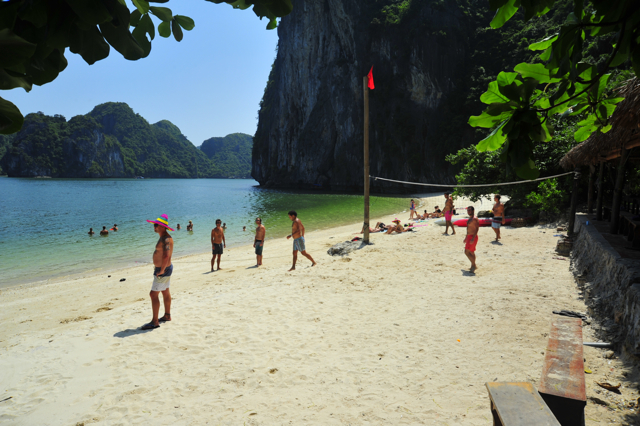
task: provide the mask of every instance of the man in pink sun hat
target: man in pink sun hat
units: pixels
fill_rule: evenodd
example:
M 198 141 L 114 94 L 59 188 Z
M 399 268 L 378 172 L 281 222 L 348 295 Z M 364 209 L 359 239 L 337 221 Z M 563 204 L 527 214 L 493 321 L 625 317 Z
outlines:
M 166 230 L 175 231 L 168 224 L 168 215 L 162 214 L 158 219 L 146 221 L 154 224 L 154 232 L 159 233 L 159 239 L 156 245 L 153 255 L 154 270 L 152 287 L 150 294 L 153 316 L 152 321 L 140 328 L 143 330 L 148 330 L 158 328 L 161 322 L 171 321 L 170 307 L 171 305 L 171 297 L 169 288 L 170 284 L 170 280 L 173 270 L 171 259 L 173 248 L 173 239 Z M 160 306 L 159 295 L 162 292 L 164 303 L 165 313 L 162 318 L 158 318 Z

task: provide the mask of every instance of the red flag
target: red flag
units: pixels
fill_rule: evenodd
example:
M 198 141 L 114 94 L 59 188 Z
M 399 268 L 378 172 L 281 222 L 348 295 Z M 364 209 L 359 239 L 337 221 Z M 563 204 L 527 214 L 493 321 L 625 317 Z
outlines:
M 373 73 L 372 75 L 373 66 L 372 66 L 370 71 L 368 74 L 368 88 L 372 90 L 375 88 L 374 84 Z

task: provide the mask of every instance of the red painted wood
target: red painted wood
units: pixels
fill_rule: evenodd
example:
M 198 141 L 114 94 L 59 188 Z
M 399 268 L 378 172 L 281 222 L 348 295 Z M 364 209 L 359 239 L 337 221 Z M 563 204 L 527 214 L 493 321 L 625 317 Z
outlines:
M 583 358 L 582 323 L 580 318 L 554 317 L 552 324 L 538 392 L 586 402 L 586 395 Z

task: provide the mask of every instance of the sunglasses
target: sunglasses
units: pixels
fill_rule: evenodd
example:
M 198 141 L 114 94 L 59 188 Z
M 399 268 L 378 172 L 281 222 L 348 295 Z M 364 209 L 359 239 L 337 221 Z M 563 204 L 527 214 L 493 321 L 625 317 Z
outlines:
M 154 225 L 153 223 L 154 228 L 159 226 L 159 225 L 154 223 Z

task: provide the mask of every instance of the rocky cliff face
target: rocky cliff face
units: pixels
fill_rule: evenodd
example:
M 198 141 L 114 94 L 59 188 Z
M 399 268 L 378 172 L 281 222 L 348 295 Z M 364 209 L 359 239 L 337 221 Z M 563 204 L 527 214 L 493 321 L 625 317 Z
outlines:
M 84 116 L 75 117 L 68 122 L 61 116 L 49 117 L 39 114 L 30 114 L 26 118 L 23 128 L 16 136 L 13 146 L 5 157 L 3 165 L 10 177 L 33 177 L 40 176 L 80 178 L 89 177 L 125 177 L 124 160 L 120 145 L 115 138 L 102 132 L 97 122 Z M 67 132 L 59 131 L 61 126 L 70 130 Z
M 453 182 L 453 173 L 444 160 L 445 155 L 470 144 L 473 137 L 472 129 L 464 129 L 459 140 L 443 143 L 446 126 L 459 126 L 459 123 L 447 123 L 451 94 L 463 85 L 473 31 L 468 28 L 465 9 L 456 1 L 428 0 L 396 1 L 381 9 L 380 2 L 372 0 L 296 0 L 293 12 L 280 22 L 278 51 L 260 109 L 258 129 L 254 139 L 252 176 L 264 186 L 295 187 L 321 187 L 342 190 L 360 190 L 363 185 L 363 80 L 372 65 L 376 89 L 370 92 L 370 145 L 371 175 L 410 181 L 435 182 Z M 394 191 L 402 188 L 372 181 L 372 190 Z

